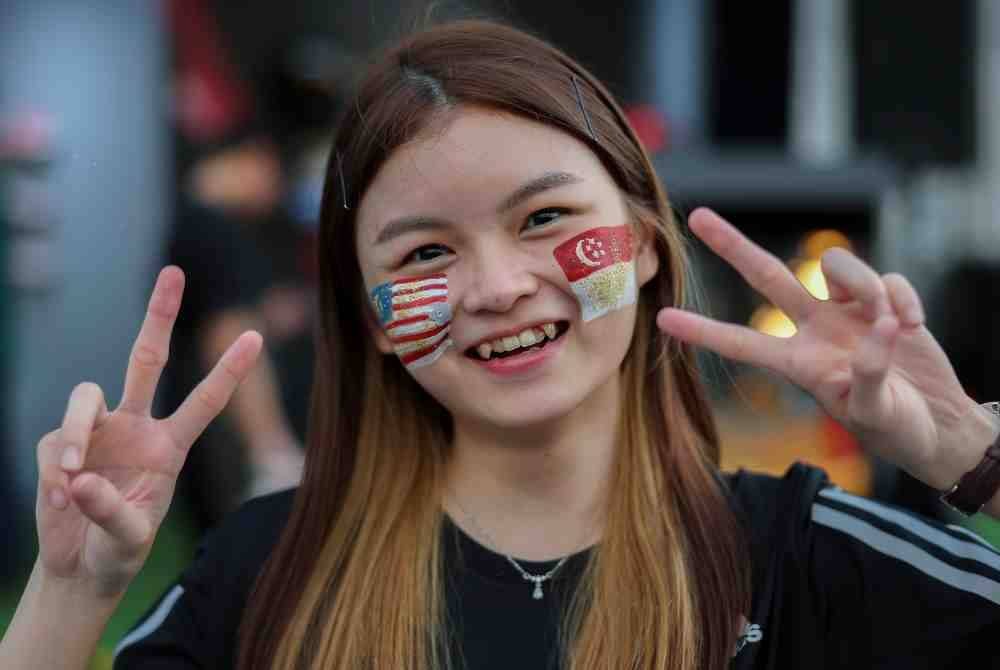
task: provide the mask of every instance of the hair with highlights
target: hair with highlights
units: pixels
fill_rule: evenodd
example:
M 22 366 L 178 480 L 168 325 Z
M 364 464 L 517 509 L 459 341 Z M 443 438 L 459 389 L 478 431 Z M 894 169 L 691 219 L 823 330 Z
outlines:
M 338 129 L 334 145 L 327 171 L 320 229 L 320 320 L 305 473 L 286 528 L 256 584 L 241 624 L 239 670 L 428 670 L 450 666 L 453 648 L 444 593 L 441 491 L 452 431 L 450 414 L 413 380 L 395 357 L 381 355 L 366 332 L 366 293 L 355 252 L 357 206 L 376 174 L 392 153 L 452 110 L 472 105 L 499 110 L 554 127 L 586 144 L 603 163 L 623 195 L 637 230 L 656 247 L 661 269 L 639 292 L 634 338 L 621 368 L 624 392 L 604 533 L 589 557 L 579 587 L 563 616 L 560 642 L 564 667 L 572 670 L 725 668 L 733 652 L 740 615 L 749 611 L 750 587 L 744 535 L 718 478 L 718 436 L 691 348 L 658 332 L 654 318 L 659 307 L 685 304 L 685 243 L 652 165 L 611 94 L 589 73 L 558 49 L 522 31 L 487 21 L 456 21 L 424 30 L 396 44 L 370 67 Z

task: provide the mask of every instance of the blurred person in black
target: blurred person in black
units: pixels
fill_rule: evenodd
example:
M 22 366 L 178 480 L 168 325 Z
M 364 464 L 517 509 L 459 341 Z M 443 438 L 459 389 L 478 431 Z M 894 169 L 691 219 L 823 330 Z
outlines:
M 232 335 L 253 327 L 268 333 L 268 323 L 260 308 L 272 281 L 271 262 L 256 243 L 250 226 L 262 225 L 280 197 L 280 171 L 274 151 L 265 140 L 250 137 L 197 161 L 181 189 L 169 249 L 169 260 L 186 270 L 187 288 L 175 338 L 173 362 L 168 377 L 167 405 L 174 408 L 230 343 Z M 267 356 L 236 397 L 223 423 L 202 437 L 202 448 L 194 450 L 187 474 L 202 523 L 210 526 L 242 499 L 297 484 L 302 464 L 301 439 L 286 415 L 274 364 Z M 246 468 L 232 467 L 242 460 Z
M 256 99 L 223 52 L 222 39 L 203 4 L 189 0 L 170 0 L 169 7 L 174 46 L 173 105 L 176 148 L 176 191 L 173 226 L 168 247 L 168 260 L 184 269 L 187 278 L 184 302 L 177 324 L 162 400 L 166 411 L 173 411 L 238 334 L 251 327 L 267 335 L 269 346 L 299 334 L 295 344 L 308 347 L 309 297 L 276 284 L 274 250 L 285 249 L 272 234 L 265 252 L 263 232 L 278 217 L 285 187 L 282 158 Z M 302 471 L 304 419 L 296 426 L 286 413 L 278 371 L 268 350 L 259 366 L 234 398 L 222 422 L 204 434 L 182 474 L 181 484 L 203 528 L 210 527 L 245 498 L 297 485 Z

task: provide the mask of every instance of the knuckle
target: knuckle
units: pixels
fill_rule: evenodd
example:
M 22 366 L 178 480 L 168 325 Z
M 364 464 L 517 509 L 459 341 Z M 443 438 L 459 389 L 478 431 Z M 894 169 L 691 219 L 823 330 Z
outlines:
M 61 480 L 53 470 L 45 467 L 39 474 L 39 489 L 42 491 L 49 491 L 61 484 Z
M 748 343 L 747 334 L 742 331 L 738 331 L 733 341 L 733 349 L 734 357 L 738 360 L 743 360 L 747 351 Z
M 773 264 L 769 264 L 761 270 L 760 279 L 761 285 L 767 287 L 776 285 L 780 280 L 784 273 L 784 269 Z
M 208 409 L 215 413 L 221 412 L 225 405 L 223 397 L 210 388 L 203 387 L 196 390 L 196 397 L 199 402 Z
M 59 435 L 59 431 L 55 430 L 48 433 L 40 439 L 36 448 L 36 459 L 38 466 L 40 472 L 44 472 L 47 463 L 53 461 L 58 449 L 60 440 Z
M 902 275 L 897 273 L 893 273 L 883 276 L 883 283 L 888 291 L 900 297 L 908 297 L 914 293 L 911 283 Z
M 146 368 L 158 369 L 166 365 L 166 356 L 154 347 L 145 344 L 138 341 L 134 346 L 132 352 L 132 359 L 139 365 Z
M 220 364 L 220 369 L 229 379 L 234 384 L 239 383 L 240 377 L 237 368 L 231 361 L 223 360 Z

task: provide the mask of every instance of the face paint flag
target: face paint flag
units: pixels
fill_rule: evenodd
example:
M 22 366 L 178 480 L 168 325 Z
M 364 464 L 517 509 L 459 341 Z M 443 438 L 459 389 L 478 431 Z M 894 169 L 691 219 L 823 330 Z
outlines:
M 632 238 L 630 226 L 623 225 L 614 227 L 599 227 L 584 232 L 557 246 L 553 252 L 556 260 L 565 274 L 581 306 L 583 321 L 590 321 L 609 312 L 636 303 L 637 291 L 632 250 Z
M 444 272 L 420 277 L 403 278 L 376 286 L 372 292 L 372 302 L 378 319 L 393 344 L 396 353 L 404 365 L 415 368 L 430 364 L 437 360 L 452 343 L 449 335 L 450 331 L 451 311 L 447 299 L 447 279 Z

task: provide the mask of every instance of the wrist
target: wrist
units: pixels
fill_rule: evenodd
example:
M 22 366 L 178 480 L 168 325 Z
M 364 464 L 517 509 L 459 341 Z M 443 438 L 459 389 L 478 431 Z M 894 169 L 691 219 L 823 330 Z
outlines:
M 99 617 L 106 613 L 109 618 L 124 596 L 132 578 L 123 575 L 119 578 L 102 580 L 98 579 L 83 580 L 78 578 L 62 577 L 48 572 L 39 557 L 31 574 L 26 592 L 31 592 L 38 602 L 48 606 L 53 606 L 57 603 L 62 603 L 61 607 L 69 606 L 81 608 L 77 611 L 86 612 L 88 617 Z
M 78 580 L 58 577 L 47 573 L 40 559 L 35 564 L 14 615 L 0 645 L 0 664 L 4 667 L 42 667 L 54 670 L 84 668 L 97 646 L 106 625 L 124 594 L 124 590 L 114 594 L 102 594 L 99 588 Z
M 973 402 L 969 410 L 962 418 L 955 440 L 950 441 L 950 453 L 944 454 L 936 473 L 935 481 L 928 483 L 944 493 L 941 500 L 966 515 L 974 513 L 982 502 L 982 511 L 993 516 L 1000 516 L 1000 491 L 996 485 L 999 464 L 997 458 L 998 436 L 1000 432 L 1000 419 L 995 408 L 977 404 Z

